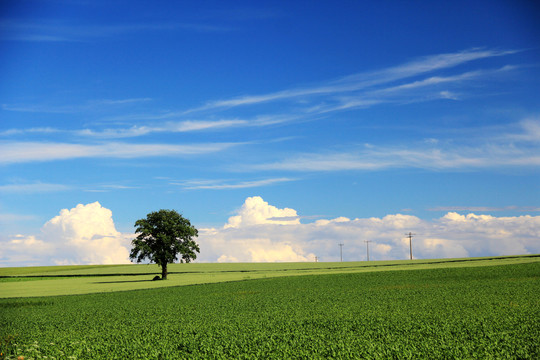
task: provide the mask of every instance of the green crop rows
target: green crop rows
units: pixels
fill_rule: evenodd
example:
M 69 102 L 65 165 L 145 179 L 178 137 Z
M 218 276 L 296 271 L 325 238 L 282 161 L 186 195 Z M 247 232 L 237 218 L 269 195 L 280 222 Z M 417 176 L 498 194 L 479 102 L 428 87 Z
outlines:
M 0 346 L 1 358 L 16 359 L 21 355 L 26 359 L 179 359 L 183 358 L 228 359 L 256 358 L 261 359 L 356 358 L 379 359 L 454 359 L 477 358 L 540 359 L 540 261 L 526 264 L 461 268 L 451 267 L 447 268 L 324 275 L 311 275 L 109 293 L 67 296 L 0 299 Z
M 502 265 L 536 262 L 540 261 L 540 255 L 522 255 L 516 256 L 449 259 L 431 259 L 407 261 L 396 261 L 292 263 L 208 263 L 170 264 L 169 269 L 169 277 L 167 281 L 151 281 L 154 276 L 162 274 L 160 268 L 155 264 L 60 266 L 42 267 L 0 268 L 0 298 L 10 298 L 69 295 L 125 291 L 221 282 L 278 277 L 383 271 L 461 267 L 470 267 Z

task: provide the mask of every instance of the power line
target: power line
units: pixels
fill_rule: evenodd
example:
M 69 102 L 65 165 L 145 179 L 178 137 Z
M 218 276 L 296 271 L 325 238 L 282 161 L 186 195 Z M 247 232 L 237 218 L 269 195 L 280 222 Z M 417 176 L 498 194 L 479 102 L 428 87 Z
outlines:
M 369 261 L 369 243 L 373 241 L 369 241 L 369 240 L 367 241 L 363 241 L 366 243 L 367 253 L 367 261 Z
M 410 260 L 414 259 L 413 258 L 412 251 L 412 237 L 417 234 L 413 234 L 412 232 L 407 233 L 409 234 L 404 234 L 407 235 L 409 237 L 410 251 Z
M 345 244 L 342 243 L 338 244 L 340 247 L 340 256 L 341 262 L 343 261 L 342 250 L 342 249 L 344 245 Z

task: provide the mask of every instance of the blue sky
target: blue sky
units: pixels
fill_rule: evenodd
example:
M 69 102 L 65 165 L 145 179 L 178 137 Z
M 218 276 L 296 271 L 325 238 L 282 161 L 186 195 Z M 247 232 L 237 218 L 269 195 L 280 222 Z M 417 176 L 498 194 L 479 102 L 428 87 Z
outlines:
M 48 242 L 44 231 L 61 210 L 97 203 L 112 214 L 114 232 L 129 235 L 136 220 L 159 208 L 177 209 L 201 229 L 223 229 L 231 218 L 257 210 L 280 217 L 281 209 L 293 209 L 295 226 L 330 219 L 367 219 L 399 214 L 430 223 L 429 230 L 449 213 L 512 219 L 533 221 L 511 229 L 534 229 L 527 237 L 537 237 L 540 206 L 540 30 L 537 5 L 530 1 L 376 2 L 347 1 L 181 2 L 24 0 L 3 2 L 0 9 L 0 211 L 1 239 L 10 250 L 0 254 L 2 265 L 48 263 L 38 257 L 16 258 L 22 239 Z M 264 240 L 250 258 L 220 253 L 214 245 L 204 260 L 303 260 L 297 257 L 262 256 Z M 291 250 L 306 260 L 311 253 L 324 258 L 324 246 L 308 251 L 305 244 Z M 488 246 L 475 252 L 466 247 L 456 255 L 503 254 Z M 266 253 L 286 251 L 287 240 L 283 240 Z M 402 256 L 381 247 L 381 259 Z M 425 256 L 443 256 L 455 253 L 426 252 Z M 315 231 L 305 238 L 306 243 L 321 235 Z M 535 251 L 537 245 L 519 248 L 521 252 Z M 67 258 L 64 263 L 90 262 Z M 430 233 L 425 246 L 436 236 Z

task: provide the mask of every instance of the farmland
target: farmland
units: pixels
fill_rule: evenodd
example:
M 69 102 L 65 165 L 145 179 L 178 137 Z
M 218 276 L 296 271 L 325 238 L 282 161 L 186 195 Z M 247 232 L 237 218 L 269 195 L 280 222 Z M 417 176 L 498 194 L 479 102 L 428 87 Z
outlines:
M 52 296 L 111 292 L 223 282 L 278 277 L 383 271 L 461 267 L 471 267 L 516 264 L 540 261 L 540 257 L 533 255 L 529 256 L 516 256 L 481 258 L 442 259 L 399 261 L 317 263 L 229 263 L 223 264 L 209 263 L 169 264 L 169 277 L 167 281 L 151 281 L 154 275 L 162 274 L 159 267 L 155 264 L 63 266 L 12 268 L 0 268 L 0 298 L 13 297 Z
M 211 281 L 199 284 L 66 296 L 0 298 L 1 350 L 3 358 L 111 359 L 240 358 L 400 358 L 460 358 L 540 358 L 540 299 L 540 262 L 538 256 L 449 262 L 445 261 L 388 264 L 377 269 L 349 263 L 335 264 L 188 264 L 195 274 L 216 272 L 224 268 L 223 282 Z M 1 284 L 24 286 L 35 284 L 71 283 L 87 277 L 70 277 L 65 275 L 112 274 L 121 267 L 25 269 L 39 278 L 30 281 L 26 278 L 11 278 Z M 143 276 L 149 275 L 123 275 L 125 282 Z M 44 277 L 49 274 L 66 276 L 55 280 Z M 185 271 L 170 278 L 192 275 Z M 232 281 L 231 274 L 247 281 Z M 144 272 L 133 266 L 130 271 Z M 17 269 L 3 270 L 18 273 Z

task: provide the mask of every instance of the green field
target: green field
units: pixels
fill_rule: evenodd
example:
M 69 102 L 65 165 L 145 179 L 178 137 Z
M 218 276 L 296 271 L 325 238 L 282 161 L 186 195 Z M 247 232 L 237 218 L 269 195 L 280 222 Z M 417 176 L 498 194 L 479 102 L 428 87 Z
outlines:
M 15 297 L 52 296 L 112 292 L 210 283 L 289 276 L 348 273 L 457 267 L 471 267 L 516 264 L 540 261 L 540 256 L 533 255 L 529 256 L 518 256 L 479 258 L 445 259 L 401 261 L 352 262 L 324 263 L 229 263 L 225 264 L 209 263 L 169 264 L 169 277 L 167 281 L 151 281 L 154 276 L 162 274 L 158 265 L 103 265 L 0 268 L 0 298 Z
M 356 358 L 379 359 L 446 359 L 483 358 L 540 359 L 540 256 L 519 257 L 360 263 L 206 264 L 179 264 L 171 267 L 170 280 L 159 282 L 146 281 L 159 269 L 151 265 L 1 269 L 0 330 L 0 358 L 95 359 L 175 359 L 190 358 L 211 359 Z M 24 298 L 5 293 L 6 289 L 25 294 L 24 288 L 30 288 Z M 127 291 L 143 284 L 159 288 Z M 37 296 L 79 292 L 84 295 L 60 296 Z M 184 283 L 197 285 L 176 286 Z

